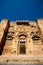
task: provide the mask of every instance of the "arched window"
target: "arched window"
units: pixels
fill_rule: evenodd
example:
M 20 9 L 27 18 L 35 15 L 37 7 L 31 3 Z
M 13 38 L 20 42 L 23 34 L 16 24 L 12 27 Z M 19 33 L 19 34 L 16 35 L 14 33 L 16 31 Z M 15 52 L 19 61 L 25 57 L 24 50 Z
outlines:
M 24 34 L 20 34 L 19 37 L 19 39 L 26 39 L 28 37 Z
M 8 35 L 7 38 L 7 40 L 12 40 L 14 38 L 10 35 Z
M 40 40 L 40 37 L 36 35 L 31 38 L 34 40 Z
M 27 34 L 23 33 L 20 33 L 18 36 L 19 40 L 18 47 L 19 45 L 19 50 L 20 54 L 26 54 L 26 48 L 25 44 L 27 39 Z

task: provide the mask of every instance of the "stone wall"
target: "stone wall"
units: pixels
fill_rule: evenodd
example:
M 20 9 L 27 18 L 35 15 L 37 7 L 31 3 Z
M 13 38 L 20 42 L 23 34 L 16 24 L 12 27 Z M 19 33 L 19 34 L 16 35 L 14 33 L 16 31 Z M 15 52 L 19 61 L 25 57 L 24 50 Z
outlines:
M 4 43 L 5 45 L 6 36 L 8 31 L 9 25 L 10 25 L 9 20 L 2 20 L 0 24 L 0 53 L 1 55 L 1 51 L 3 50 Z

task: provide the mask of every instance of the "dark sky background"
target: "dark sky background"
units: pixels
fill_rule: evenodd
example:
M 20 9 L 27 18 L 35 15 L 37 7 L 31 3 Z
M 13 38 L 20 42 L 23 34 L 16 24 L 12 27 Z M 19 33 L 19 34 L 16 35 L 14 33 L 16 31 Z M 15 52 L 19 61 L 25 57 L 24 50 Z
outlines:
M 43 0 L 0 0 L 0 20 L 5 19 L 3 18 L 7 18 L 13 21 L 13 20 L 17 20 L 20 19 L 18 20 L 23 19 L 27 20 L 25 19 L 34 20 L 38 18 L 43 18 Z

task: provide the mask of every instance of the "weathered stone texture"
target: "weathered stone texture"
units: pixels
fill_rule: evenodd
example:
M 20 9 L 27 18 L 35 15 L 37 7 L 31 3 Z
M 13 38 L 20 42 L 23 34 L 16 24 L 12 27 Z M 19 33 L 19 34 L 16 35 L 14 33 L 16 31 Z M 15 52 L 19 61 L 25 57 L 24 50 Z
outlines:
M 7 32 L 8 32 L 9 24 L 9 20 L 2 20 L 0 24 L 0 54 L 4 45 L 5 40 Z
M 0 24 L 0 50 L 2 50 L 2 53 L 1 56 L 7 57 L 6 56 L 12 55 L 16 57 L 18 57 L 18 60 L 19 60 L 19 57 L 18 56 L 20 55 L 20 56 L 22 56 L 21 58 L 21 60 L 24 55 L 26 58 L 25 59 L 27 59 L 27 55 L 29 57 L 30 56 L 32 57 L 33 56 L 34 59 L 34 56 L 37 56 L 38 57 L 38 56 L 42 56 L 43 57 L 43 19 L 37 19 L 37 21 L 29 21 L 29 20 L 18 20 L 16 22 L 9 22 L 10 21 L 5 19 L 5 20 L 2 20 Z M 3 47 L 3 50 L 2 50 L 2 47 Z M 38 59 L 39 60 L 40 57 Z M 4 44 L 4 45 L 3 45 Z M 1 52 L 1 51 L 0 52 Z M 29 60 L 29 59 L 28 59 Z M 37 59 L 36 60 L 37 60 Z M 34 60 L 33 60 L 34 61 Z M 41 61 L 41 60 L 40 61 Z M 43 62 L 43 61 L 42 62 Z M 34 63 L 34 62 L 33 63 Z

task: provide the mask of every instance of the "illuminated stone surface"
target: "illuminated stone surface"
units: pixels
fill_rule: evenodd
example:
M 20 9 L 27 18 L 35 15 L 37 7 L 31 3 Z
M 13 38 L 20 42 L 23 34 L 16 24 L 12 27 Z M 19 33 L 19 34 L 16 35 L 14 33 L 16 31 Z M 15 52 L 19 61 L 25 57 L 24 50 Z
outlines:
M 37 19 L 37 21 L 33 21 L 23 20 L 18 20 L 14 22 L 12 22 L 6 19 L 5 19 L 1 21 L 0 24 L 0 62 L 5 63 L 43 63 L 43 19 Z

